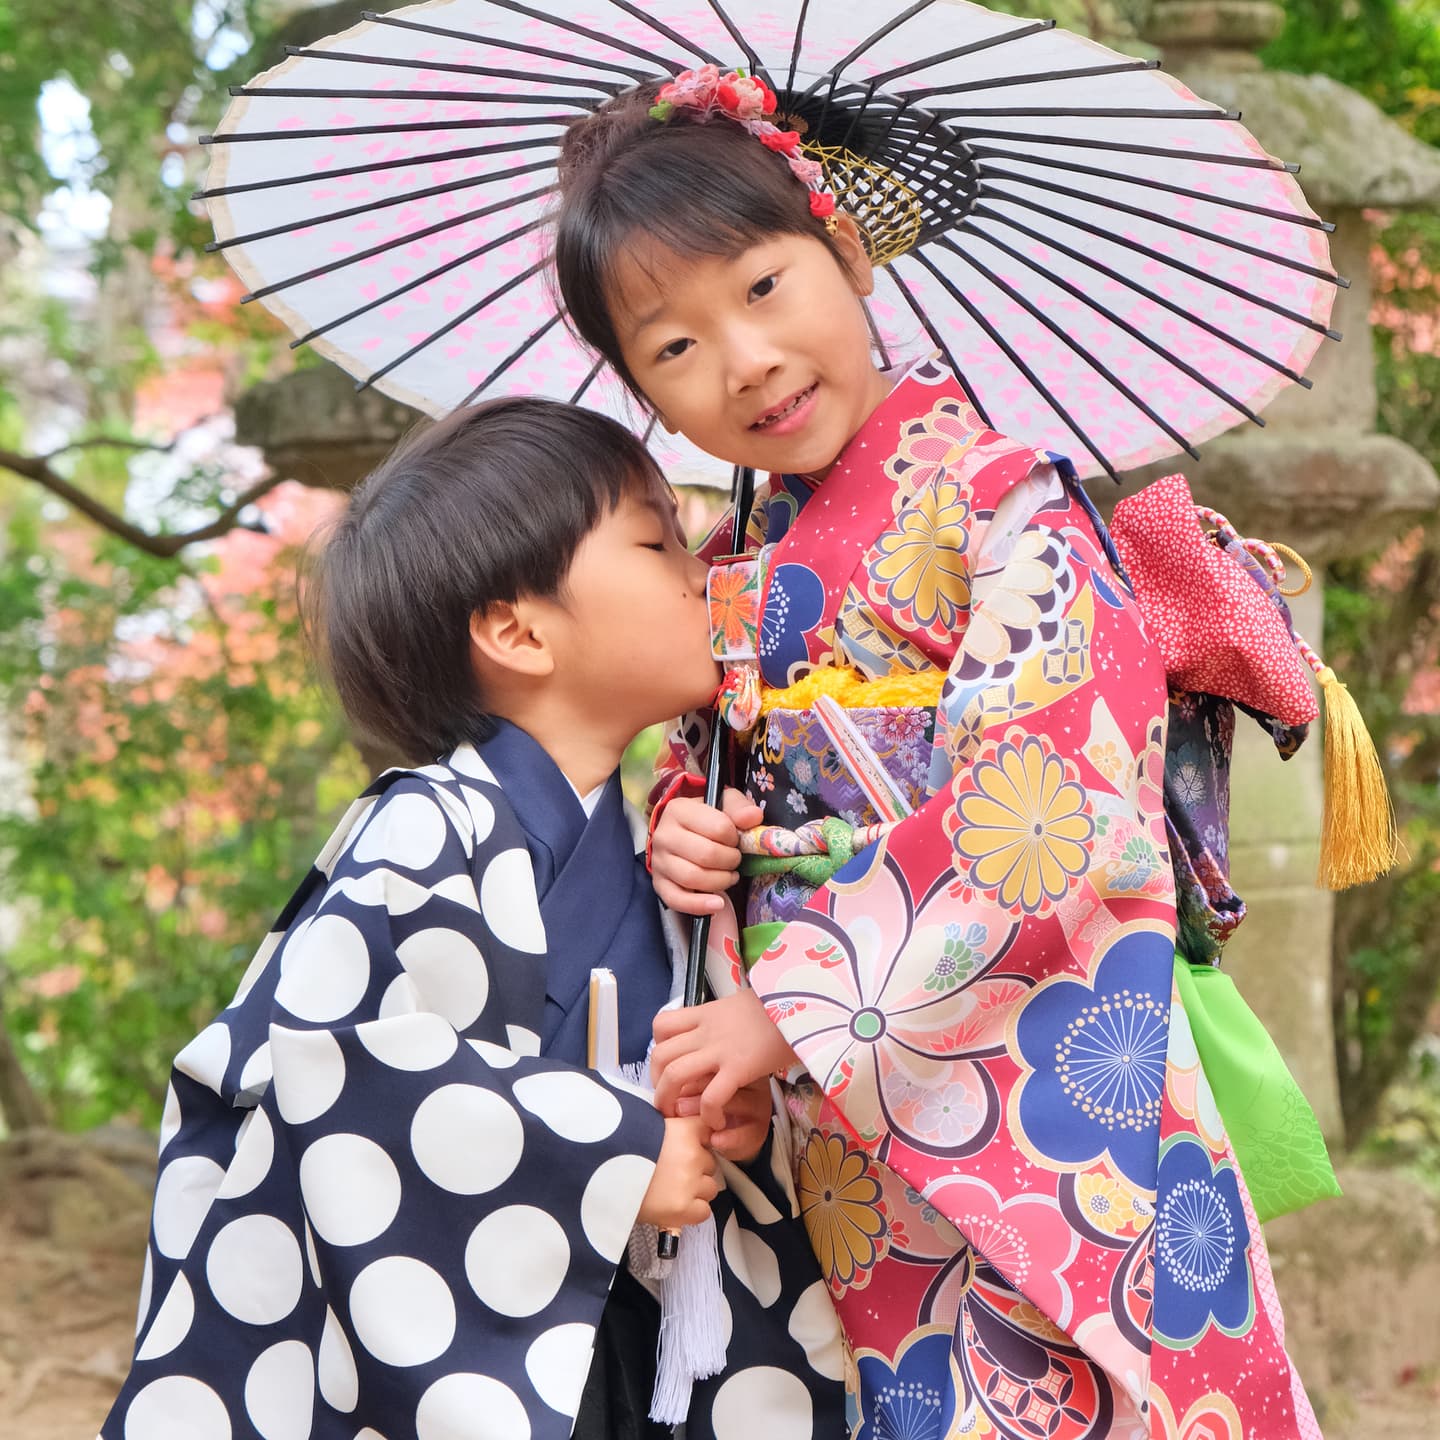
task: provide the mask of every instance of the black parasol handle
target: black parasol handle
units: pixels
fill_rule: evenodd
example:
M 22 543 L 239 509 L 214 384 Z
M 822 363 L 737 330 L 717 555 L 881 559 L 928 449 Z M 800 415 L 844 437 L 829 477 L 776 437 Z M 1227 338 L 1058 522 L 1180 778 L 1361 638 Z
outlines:
M 704 961 L 707 947 L 710 916 L 703 915 L 696 918 L 691 934 L 684 991 L 684 1006 L 689 1007 L 702 1003 L 705 997 Z M 753 495 L 755 471 L 751 468 L 736 465 L 732 485 L 733 518 L 730 553 L 738 555 L 743 550 Z M 713 722 L 707 761 L 705 803 L 718 809 L 721 801 L 725 741 L 728 730 L 717 709 Z
M 684 1006 L 689 1007 L 702 1003 L 705 997 L 704 961 L 707 947 L 710 916 L 697 916 L 691 932 L 684 991 Z M 744 543 L 754 488 L 754 469 L 735 466 L 732 484 L 733 521 L 730 548 L 732 554 L 739 554 Z M 707 760 L 705 799 L 707 804 L 718 808 L 721 796 L 726 727 L 717 710 L 713 723 Z M 679 1253 L 679 1231 L 661 1230 L 657 1237 L 657 1256 L 663 1259 L 674 1259 Z

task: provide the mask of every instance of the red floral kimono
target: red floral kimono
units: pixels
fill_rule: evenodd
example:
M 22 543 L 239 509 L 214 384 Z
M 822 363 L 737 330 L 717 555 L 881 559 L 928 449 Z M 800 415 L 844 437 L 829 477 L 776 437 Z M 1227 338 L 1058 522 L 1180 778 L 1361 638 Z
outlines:
M 929 360 L 908 371 L 816 489 L 792 477 L 772 477 L 749 520 L 757 557 L 712 585 L 720 648 L 744 659 L 746 584 L 759 590 L 754 648 L 764 686 L 764 713 L 735 756 L 745 785 L 777 826 L 838 816 L 858 827 L 880 820 L 814 718 L 814 696 L 832 694 L 914 808 L 818 889 L 784 872 L 748 883 L 744 939 L 718 921 L 712 935 L 711 985 L 752 984 L 806 1068 L 791 1085 L 797 1198 L 851 1347 L 857 1438 L 1087 1440 L 1101 1436 L 1273 1440 L 1319 1433 L 1284 1346 L 1281 1316 L 1261 1234 L 1202 1070 L 1173 978 L 1176 914 L 1162 803 L 1167 679 L 1065 461 L 988 431 L 950 373 Z M 693 716 L 675 733 L 656 793 L 662 800 L 693 784 L 705 723 Z

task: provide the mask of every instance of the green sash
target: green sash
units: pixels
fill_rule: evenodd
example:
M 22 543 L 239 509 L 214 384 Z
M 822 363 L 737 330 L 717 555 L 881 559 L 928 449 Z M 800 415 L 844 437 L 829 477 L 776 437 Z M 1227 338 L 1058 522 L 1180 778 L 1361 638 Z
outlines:
M 1174 967 L 1175 979 L 1204 1072 L 1261 1223 L 1323 1198 L 1341 1194 L 1316 1117 L 1263 1025 L 1241 997 L 1231 977 L 1213 966 L 1190 964 L 1177 954 Z

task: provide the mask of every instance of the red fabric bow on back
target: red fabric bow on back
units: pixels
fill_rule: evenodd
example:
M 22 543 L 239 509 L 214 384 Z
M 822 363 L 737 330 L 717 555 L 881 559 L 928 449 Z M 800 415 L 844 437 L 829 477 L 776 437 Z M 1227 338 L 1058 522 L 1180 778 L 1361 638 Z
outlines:
M 1159 646 L 1170 683 L 1176 688 L 1222 696 L 1289 725 L 1307 724 L 1317 718 L 1318 708 L 1310 681 L 1310 669 L 1297 651 L 1284 602 L 1263 569 L 1243 549 L 1223 548 L 1201 530 L 1187 481 L 1179 474 L 1163 478 L 1116 505 L 1110 532 L 1130 577 L 1149 635 Z

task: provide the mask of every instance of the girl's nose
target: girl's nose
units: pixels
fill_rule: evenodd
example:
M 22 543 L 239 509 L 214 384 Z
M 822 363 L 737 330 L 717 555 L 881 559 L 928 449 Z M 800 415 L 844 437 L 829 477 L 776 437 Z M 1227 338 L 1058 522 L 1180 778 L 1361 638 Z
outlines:
M 737 398 L 764 386 L 767 379 L 779 369 L 783 360 L 780 350 L 762 333 L 748 327 L 738 327 L 729 338 L 726 355 L 727 386 L 731 396 Z

